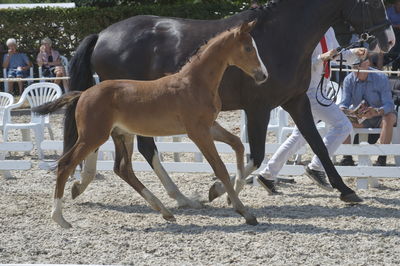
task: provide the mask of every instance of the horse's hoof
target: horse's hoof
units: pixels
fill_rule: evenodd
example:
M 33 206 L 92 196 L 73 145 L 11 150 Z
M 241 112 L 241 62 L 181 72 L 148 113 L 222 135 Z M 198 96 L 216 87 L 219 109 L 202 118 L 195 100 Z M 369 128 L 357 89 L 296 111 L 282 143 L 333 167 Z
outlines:
M 176 218 L 171 214 L 167 214 L 163 215 L 163 218 L 168 221 L 171 222 L 176 222 Z
M 358 196 L 355 192 L 352 193 L 344 195 L 342 193 L 340 196 L 340 200 L 341 200 L 347 203 L 353 204 L 357 204 L 363 202 L 363 200 L 359 197 Z
M 254 226 L 259 224 L 256 218 L 256 217 L 253 216 L 247 219 L 246 220 L 246 224 L 252 225 Z
M 215 199 L 219 197 L 225 193 L 225 190 L 222 183 L 218 182 L 215 182 L 211 187 L 209 190 L 209 202 L 211 202 Z
M 65 229 L 69 229 L 72 228 L 72 225 L 68 222 L 61 216 L 54 214 L 52 214 L 52 219 L 63 228 Z
M 72 199 L 74 199 L 80 195 L 80 191 L 78 187 L 78 184 L 74 183 L 71 189 L 71 193 Z
M 187 200 L 182 201 L 178 201 L 178 208 L 185 208 L 200 209 L 204 207 L 201 203 L 195 200 L 185 199 Z

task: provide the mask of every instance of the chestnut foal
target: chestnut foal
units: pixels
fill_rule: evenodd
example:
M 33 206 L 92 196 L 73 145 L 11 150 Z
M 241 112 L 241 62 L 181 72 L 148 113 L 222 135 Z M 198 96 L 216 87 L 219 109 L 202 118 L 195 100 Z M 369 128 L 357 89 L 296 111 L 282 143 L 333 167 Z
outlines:
M 52 219 L 64 228 L 70 228 L 71 224 L 64 219 L 62 213 L 62 199 L 67 178 L 71 175 L 75 167 L 107 140 L 111 134 L 115 144 L 116 154 L 114 172 L 135 189 L 155 210 L 160 211 L 164 219 L 175 222 L 173 214 L 138 180 L 133 171 L 131 161 L 133 134 L 145 136 L 167 136 L 187 133 L 188 137 L 197 145 L 212 167 L 216 175 L 223 182 L 234 209 L 251 225 L 257 224 L 256 218 L 247 210 L 239 199 L 237 193 L 243 186 L 244 181 L 242 175 L 244 166 L 243 157 L 243 146 L 238 138 L 221 127 L 215 120 L 221 109 L 221 103 L 218 91 L 219 84 L 226 68 L 230 65 L 237 66 L 260 83 L 266 81 L 268 74 L 258 54 L 255 43 L 249 33 L 255 25 L 254 21 L 217 35 L 201 48 L 178 73 L 152 81 L 114 80 L 105 81 L 82 92 L 72 92 L 51 103 L 40 106 L 32 111 L 42 114 L 52 112 L 65 105 L 76 103 L 76 122 L 78 138 L 75 144 L 58 162 L 57 177 L 52 214 Z M 214 140 L 222 141 L 231 145 L 236 153 L 239 177 L 235 183 L 236 193 L 231 184 L 228 173 L 215 148 Z

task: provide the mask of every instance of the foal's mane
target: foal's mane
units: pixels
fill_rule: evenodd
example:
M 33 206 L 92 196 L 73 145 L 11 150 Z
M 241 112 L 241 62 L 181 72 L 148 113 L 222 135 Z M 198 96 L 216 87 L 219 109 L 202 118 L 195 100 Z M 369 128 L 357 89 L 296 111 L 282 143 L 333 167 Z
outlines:
M 215 42 L 218 38 L 222 38 L 230 32 L 240 27 L 240 26 L 237 25 L 233 27 L 226 30 L 222 32 L 219 32 L 214 35 L 209 39 L 203 42 L 198 48 L 194 50 L 190 56 L 189 56 L 187 61 L 182 64 L 179 68 L 178 72 L 188 64 L 194 61 L 199 60 L 201 56 L 208 47 Z

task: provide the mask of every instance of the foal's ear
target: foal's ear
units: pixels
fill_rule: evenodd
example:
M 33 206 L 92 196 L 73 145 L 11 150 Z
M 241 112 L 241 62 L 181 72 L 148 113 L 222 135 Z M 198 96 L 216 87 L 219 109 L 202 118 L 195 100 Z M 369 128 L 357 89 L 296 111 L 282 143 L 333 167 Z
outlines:
M 246 22 L 242 24 L 239 31 L 241 32 L 239 33 L 249 33 L 255 26 L 257 22 L 257 19 L 254 20 L 250 22 Z

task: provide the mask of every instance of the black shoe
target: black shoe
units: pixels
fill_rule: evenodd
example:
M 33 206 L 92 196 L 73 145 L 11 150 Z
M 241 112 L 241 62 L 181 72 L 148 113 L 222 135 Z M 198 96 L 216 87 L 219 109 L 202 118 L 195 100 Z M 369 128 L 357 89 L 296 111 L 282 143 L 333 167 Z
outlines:
M 340 161 L 339 165 L 342 166 L 355 166 L 354 160 L 353 160 L 352 156 L 350 156 L 346 155 L 342 157 L 344 158 Z
M 386 166 L 386 162 L 387 156 L 378 156 L 377 160 L 375 164 L 377 166 Z
M 321 188 L 328 191 L 333 191 L 333 189 L 329 183 L 327 183 L 326 178 L 325 172 L 311 169 L 307 166 L 306 169 L 306 175 L 317 185 Z
M 276 189 L 275 185 L 275 181 L 271 180 L 269 180 L 260 175 L 257 176 L 257 181 L 260 185 L 266 189 L 270 196 L 271 195 L 275 195 L 280 194 Z

